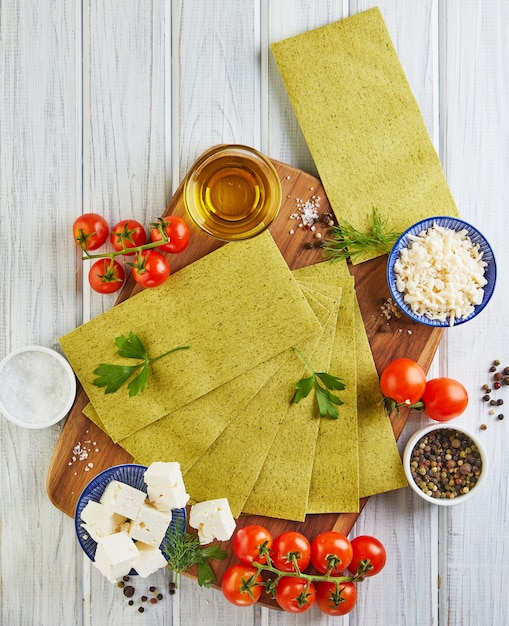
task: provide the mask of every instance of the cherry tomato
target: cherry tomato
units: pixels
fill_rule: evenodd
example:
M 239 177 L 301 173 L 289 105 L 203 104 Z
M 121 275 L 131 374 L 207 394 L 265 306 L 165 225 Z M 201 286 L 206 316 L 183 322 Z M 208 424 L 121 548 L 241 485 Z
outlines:
M 228 601 L 237 606 L 249 606 L 255 604 L 261 596 L 262 590 L 262 578 L 255 567 L 238 563 L 229 567 L 225 572 L 222 579 L 222 590 L 223 594 Z
M 393 400 L 398 404 L 404 404 L 411 405 L 421 400 L 426 384 L 426 377 L 422 367 L 412 360 L 407 358 L 398 358 L 391 362 L 384 370 L 380 378 L 380 387 L 384 396 Z
M 316 592 L 316 603 L 320 610 L 327 615 L 336 616 L 344 615 L 350 612 L 355 606 L 357 599 L 357 589 L 354 583 L 350 582 L 342 582 L 338 583 L 326 581 L 315 582 Z
M 115 251 L 121 251 L 126 248 L 131 248 L 141 246 L 145 244 L 147 240 L 146 233 L 142 225 L 138 222 L 134 220 L 123 220 L 115 225 L 111 232 L 110 241 Z M 132 256 L 135 252 L 126 252 L 126 256 Z
M 94 263 L 90 268 L 88 277 L 91 288 L 99 293 L 106 294 L 112 293 L 120 289 L 124 282 L 125 274 L 123 267 L 116 261 L 106 258 L 102 258 Z
M 278 581 L 276 589 L 276 601 L 283 610 L 294 613 L 301 613 L 309 610 L 314 603 L 316 598 L 316 592 L 314 583 L 301 578 L 284 576 Z
M 459 382 L 453 379 L 442 377 L 428 381 L 422 399 L 424 404 L 424 408 L 423 412 L 432 419 L 438 421 L 448 421 L 461 415 L 467 407 L 468 403 L 468 394 L 464 386 Z
M 178 253 L 185 249 L 189 243 L 190 237 L 190 232 L 187 224 L 180 216 L 168 216 L 164 218 L 160 218 L 160 224 L 170 241 L 157 248 L 169 253 Z M 162 240 L 162 236 L 157 224 L 151 224 L 151 239 L 153 242 Z
M 108 237 L 109 229 L 107 222 L 102 216 L 96 213 L 87 213 L 78 217 L 73 224 L 73 234 L 76 244 L 84 250 L 95 250 L 105 243 Z
M 233 539 L 233 550 L 238 560 L 245 564 L 250 564 L 254 561 L 263 564 L 267 562 L 266 555 L 261 549 L 271 550 L 273 539 L 271 533 L 264 527 L 257 525 L 249 525 L 239 529 L 236 533 Z
M 379 573 L 383 568 L 386 562 L 386 552 L 384 546 L 377 538 L 366 535 L 361 535 L 354 538 L 351 542 L 353 550 L 353 555 L 352 560 L 348 568 L 352 574 L 356 574 L 362 561 L 369 559 L 370 564 L 366 570 L 366 576 L 373 576 Z
M 311 548 L 308 539 L 300 533 L 293 531 L 287 531 L 276 537 L 273 542 L 272 549 L 272 559 L 275 567 L 283 571 L 296 571 L 293 561 L 295 559 L 301 572 L 307 568 L 310 562 L 310 552 Z
M 329 567 L 331 566 L 330 575 L 336 576 L 341 575 L 344 569 L 348 567 L 352 559 L 353 551 L 350 540 L 346 536 L 341 533 L 333 531 L 326 531 L 316 536 L 311 543 L 311 562 L 318 571 L 324 574 L 328 572 Z
M 135 262 L 131 264 L 133 268 L 132 274 L 137 283 L 147 288 L 151 288 L 156 287 L 164 283 L 170 274 L 170 265 L 166 257 L 154 250 L 148 249 L 136 254 Z

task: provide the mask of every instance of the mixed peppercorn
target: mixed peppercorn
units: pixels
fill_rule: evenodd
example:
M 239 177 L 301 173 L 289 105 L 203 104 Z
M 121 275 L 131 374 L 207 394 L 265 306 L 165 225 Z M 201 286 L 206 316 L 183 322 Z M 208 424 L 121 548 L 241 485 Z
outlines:
M 500 408 L 504 403 L 503 399 L 499 397 L 497 398 L 493 397 L 494 392 L 500 391 L 504 387 L 509 385 L 509 366 L 500 367 L 501 364 L 499 360 L 494 360 L 489 369 L 489 371 L 491 378 L 490 382 L 483 384 L 481 389 L 482 393 L 482 400 L 489 405 L 489 415 L 496 415 L 497 420 L 504 420 L 504 415 Z M 486 430 L 487 426 L 484 422 L 480 427 L 482 430 Z
M 412 451 L 410 465 L 412 477 L 417 486 L 429 497 L 440 499 L 452 499 L 467 493 L 474 487 L 480 476 L 482 469 L 482 460 L 478 448 L 468 435 L 455 429 L 438 429 L 424 435 L 417 443 Z

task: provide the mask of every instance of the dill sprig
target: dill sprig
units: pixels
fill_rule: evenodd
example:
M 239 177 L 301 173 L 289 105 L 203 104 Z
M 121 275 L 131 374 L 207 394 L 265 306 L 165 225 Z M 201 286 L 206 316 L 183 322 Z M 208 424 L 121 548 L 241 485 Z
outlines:
M 332 227 L 330 236 L 323 244 L 324 257 L 328 260 L 336 261 L 339 260 L 354 260 L 360 256 L 373 251 L 382 254 L 388 253 L 396 240 L 400 234 L 392 231 L 387 230 L 387 220 L 383 219 L 377 209 L 373 209 L 370 226 L 368 232 L 362 232 L 346 220 Z
M 215 575 L 207 559 L 212 559 L 223 560 L 227 557 L 227 553 L 217 545 L 201 546 L 200 542 L 198 537 L 186 532 L 186 523 L 184 518 L 178 517 L 175 522 L 168 529 L 162 545 L 162 549 L 169 557 L 168 566 L 176 575 L 175 582 L 178 587 L 178 576 L 194 565 L 197 565 L 197 578 L 200 586 L 210 587 L 211 584 L 216 581 Z

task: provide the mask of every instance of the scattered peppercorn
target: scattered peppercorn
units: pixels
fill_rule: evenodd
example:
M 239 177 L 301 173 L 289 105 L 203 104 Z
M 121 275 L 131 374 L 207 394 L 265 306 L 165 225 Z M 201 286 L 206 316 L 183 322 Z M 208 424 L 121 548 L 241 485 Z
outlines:
M 480 428 L 481 430 L 485 430 L 487 429 L 487 425 L 483 423 L 484 424 L 481 424 Z
M 129 600 L 128 603 L 129 606 L 131 606 L 135 603 L 134 602 L 133 600 Z
M 508 374 L 509 376 L 509 366 L 505 366 L 503 370 L 503 374 L 507 376 Z
M 498 390 L 499 389 L 501 388 L 501 383 L 499 382 L 495 382 L 494 385 L 494 389 Z
M 163 599 L 163 595 L 160 593 L 158 593 L 157 596 L 156 595 L 158 601 L 161 601 Z
M 126 584 L 122 581 L 119 581 L 117 584 L 117 585 L 119 588 L 123 588 L 125 585 Z
M 500 398 L 496 400 L 498 401 L 496 402 L 497 406 L 499 406 L 503 404 L 503 399 Z
M 499 366 L 500 364 L 500 360 L 496 359 L 498 360 L 494 360 L 493 364 L 495 365 L 493 366 Z
M 135 592 L 135 590 L 133 586 L 129 585 L 123 588 L 123 594 L 127 597 L 129 598 L 133 596 Z
M 484 400 L 482 401 L 488 401 L 490 400 L 490 396 L 487 394 L 485 394 L 482 399 Z
M 145 608 L 141 606 L 138 608 L 138 612 L 143 613 L 145 609 L 143 609 Z
M 141 596 L 141 600 L 142 602 L 146 602 L 148 598 L 146 597 L 148 596 L 145 595 Z
M 493 378 L 495 381 L 499 381 L 503 379 L 503 375 L 499 372 L 496 372 L 493 377 Z
M 150 603 L 153 604 L 157 604 L 157 599 L 154 597 L 150 599 Z
M 503 414 L 499 414 L 497 417 L 498 420 L 502 420 L 504 419 L 504 415 Z
M 129 580 L 129 576 L 125 575 L 123 578 L 123 581 L 128 582 Z
M 496 366 L 494 365 L 490 367 L 489 371 L 491 372 L 495 372 L 496 370 Z
M 175 583 L 171 582 L 169 584 L 169 592 L 171 595 L 175 594 L 176 590 L 176 586 Z
M 503 381 L 504 385 L 509 385 L 509 376 L 505 376 L 507 377 L 504 377 Z
M 156 591 L 156 587 L 152 586 L 150 588 L 149 586 L 149 591 L 153 593 L 154 592 Z

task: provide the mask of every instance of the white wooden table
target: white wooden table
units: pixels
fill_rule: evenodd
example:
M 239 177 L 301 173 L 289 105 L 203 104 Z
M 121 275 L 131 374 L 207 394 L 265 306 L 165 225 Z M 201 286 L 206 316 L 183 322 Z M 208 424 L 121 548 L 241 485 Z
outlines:
M 504 0 L 351 0 L 60 0 L 0 0 L 0 248 L 2 261 L 0 307 L 0 356 L 29 343 L 56 347 L 58 337 L 112 306 L 115 297 L 93 295 L 69 231 L 79 212 L 98 211 L 112 223 L 130 216 L 145 223 L 160 214 L 191 163 L 207 146 L 222 142 L 246 143 L 270 156 L 317 174 L 269 51 L 270 43 L 375 6 L 380 6 L 463 217 L 485 233 L 495 249 L 500 272 L 497 292 L 486 311 L 476 320 L 445 334 L 431 370 L 463 380 L 471 396 L 469 411 L 457 421 L 477 431 L 483 421 L 489 427 L 480 433 L 489 451 L 492 475 L 482 494 L 467 504 L 449 509 L 426 506 L 407 489 L 371 498 L 352 534 L 374 534 L 385 543 L 389 558 L 384 572 L 360 587 L 358 607 L 346 618 L 326 618 L 316 609 L 298 617 L 258 607 L 241 610 L 228 604 L 217 590 L 201 589 L 193 580 L 183 579 L 176 595 L 167 595 L 168 574 L 154 577 L 166 598 L 141 615 L 89 564 L 76 541 L 72 521 L 51 505 L 45 491 L 46 473 L 61 426 L 41 431 L 22 430 L 0 418 L 1 510 L 1 624 L 7 626 L 40 626 L 160 624 L 204 625 L 301 624 L 499 626 L 509 623 L 507 583 L 509 520 L 507 449 L 509 421 L 496 421 L 479 398 L 493 358 L 509 363 L 509 300 L 505 271 L 509 266 L 507 235 L 507 199 L 509 195 L 509 3 Z M 413 414 L 400 440 L 401 446 L 422 420 Z

